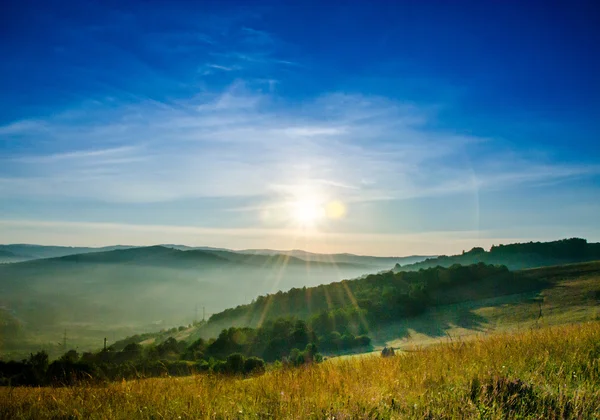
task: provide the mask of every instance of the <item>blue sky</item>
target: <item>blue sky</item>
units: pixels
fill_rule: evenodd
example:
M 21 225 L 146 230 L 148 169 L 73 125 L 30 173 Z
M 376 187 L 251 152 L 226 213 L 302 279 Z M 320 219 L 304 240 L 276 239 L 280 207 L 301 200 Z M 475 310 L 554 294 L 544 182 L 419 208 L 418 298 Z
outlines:
M 454 253 L 477 245 L 578 236 L 600 241 L 600 53 L 600 8 L 593 2 L 163 2 L 49 2 L 7 1 L 0 6 L 0 241 L 71 245 L 183 243 L 241 248 L 303 248 L 316 251 L 387 255 Z M 332 203 L 342 209 L 333 217 L 327 212 Z

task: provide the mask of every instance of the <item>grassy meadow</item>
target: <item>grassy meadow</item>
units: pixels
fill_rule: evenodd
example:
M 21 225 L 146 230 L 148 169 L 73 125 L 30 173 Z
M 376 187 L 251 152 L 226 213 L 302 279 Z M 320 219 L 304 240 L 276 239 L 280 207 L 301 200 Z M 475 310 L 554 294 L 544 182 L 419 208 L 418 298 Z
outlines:
M 328 360 L 321 364 L 302 367 L 273 369 L 261 376 L 245 379 L 204 374 L 181 378 L 160 378 L 116 383 L 62 388 L 0 388 L 0 418 L 66 418 L 119 419 L 138 418 L 151 419 L 170 418 L 242 419 L 265 418 L 313 419 L 396 418 L 600 418 L 600 321 L 579 324 L 531 329 L 515 333 L 502 333 L 467 341 L 454 340 L 388 358 L 369 356 Z

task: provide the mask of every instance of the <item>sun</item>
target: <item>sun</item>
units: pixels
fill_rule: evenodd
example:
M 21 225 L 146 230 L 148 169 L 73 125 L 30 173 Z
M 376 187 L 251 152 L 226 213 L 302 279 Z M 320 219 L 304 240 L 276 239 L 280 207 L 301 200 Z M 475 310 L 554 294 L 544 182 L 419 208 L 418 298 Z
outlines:
M 317 200 L 309 198 L 303 198 L 297 200 L 292 203 L 291 216 L 295 223 L 301 227 L 306 228 L 313 228 L 325 217 L 325 210 L 322 204 L 317 201 Z

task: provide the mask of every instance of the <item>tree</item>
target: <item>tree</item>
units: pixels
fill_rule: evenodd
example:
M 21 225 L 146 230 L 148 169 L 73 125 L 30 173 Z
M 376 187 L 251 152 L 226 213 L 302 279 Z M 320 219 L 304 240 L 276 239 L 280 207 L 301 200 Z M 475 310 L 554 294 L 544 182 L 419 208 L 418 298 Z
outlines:
M 296 348 L 295 348 L 290 351 L 290 352 L 287 358 L 288 362 L 292 365 L 294 366 L 298 366 L 304 364 L 304 356 L 300 350 Z
M 129 361 L 136 360 L 141 358 L 143 353 L 143 346 L 137 343 L 131 343 L 126 345 L 120 353 L 120 359 L 123 361 Z
M 30 353 L 29 364 L 33 367 L 34 371 L 39 372 L 43 374 L 47 371 L 49 364 L 49 358 L 48 353 L 44 350 L 43 350 L 31 355 Z
M 308 344 L 309 340 L 309 329 L 305 321 L 299 320 L 295 324 L 294 329 L 292 333 L 293 344 L 295 347 L 302 348 Z

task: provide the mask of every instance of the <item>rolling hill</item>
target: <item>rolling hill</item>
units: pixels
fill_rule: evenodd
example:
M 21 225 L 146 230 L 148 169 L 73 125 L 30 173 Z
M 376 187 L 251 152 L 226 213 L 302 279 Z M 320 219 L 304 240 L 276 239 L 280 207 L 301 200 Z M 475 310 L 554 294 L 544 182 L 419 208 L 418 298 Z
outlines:
M 558 269 L 535 270 L 532 278 L 527 271 L 500 272 L 483 279 L 476 269 L 470 274 L 456 267 L 444 274 L 438 270 L 433 278 L 420 272 L 421 268 L 483 261 L 510 266 L 526 266 L 594 259 L 598 246 L 578 238 L 548 243 L 517 244 L 494 247 L 488 252 L 476 249 L 455 257 L 440 257 L 418 264 L 399 266 L 392 272 L 387 265 L 358 264 L 353 256 L 338 254 L 337 262 L 319 261 L 303 251 L 291 251 L 287 254 L 264 252 L 245 253 L 214 248 L 194 249 L 160 246 L 119 249 L 0 265 L 0 353 L 14 354 L 36 348 L 60 349 L 57 345 L 67 330 L 69 342 L 81 348 L 98 348 L 105 336 L 115 340 L 129 335 L 166 329 L 202 319 L 205 309 L 210 321 L 202 327 L 189 327 L 180 337 L 214 336 L 223 328 L 231 326 L 256 326 L 258 322 L 283 316 L 294 316 L 307 319 L 332 305 L 344 311 L 358 304 L 374 309 L 377 302 L 400 300 L 398 311 L 411 302 L 425 302 L 418 285 L 435 280 L 443 283 L 445 276 L 458 282 L 455 287 L 432 290 L 426 297 L 428 307 L 437 309 L 496 299 L 501 302 L 504 296 L 530 296 L 557 285 L 551 278 Z M 462 327 L 478 324 L 468 310 L 461 319 Z M 459 286 L 464 276 L 482 279 L 475 283 Z M 370 263 L 389 263 L 388 259 L 373 257 Z M 358 256 L 359 261 L 369 261 L 369 257 Z M 375 339 L 381 340 L 378 333 L 371 331 Z M 406 267 L 407 274 L 397 277 Z M 592 263 L 592 273 L 599 268 Z M 427 316 L 419 312 L 410 316 Z M 339 282 L 351 278 L 360 280 Z
M 322 313 L 321 296 L 329 296 L 327 305 L 331 305 L 328 318 L 330 325 L 341 333 L 369 334 L 376 352 L 386 345 L 409 351 L 450 339 L 467 339 L 495 333 L 596 320 L 600 319 L 600 261 L 513 271 L 484 274 L 478 278 L 465 281 L 456 276 L 453 284 L 440 284 L 430 289 L 424 306 L 419 310 L 390 317 L 384 312 L 372 312 L 373 303 L 363 300 L 366 291 L 379 283 L 384 293 L 389 293 L 388 286 L 395 283 L 403 289 L 419 277 L 405 277 L 406 273 L 397 273 L 395 282 L 386 273 L 369 276 L 365 279 L 338 283 L 273 295 L 246 305 L 224 311 L 211 317 L 208 323 L 171 334 L 144 337 L 147 343 L 173 336 L 180 340 L 192 341 L 200 337 L 206 338 L 218 336 L 221 330 L 230 326 L 255 328 L 262 322 L 268 322 L 282 316 L 291 316 L 309 321 L 313 327 L 318 326 Z M 355 302 L 363 311 L 363 317 L 357 323 L 340 317 L 344 309 L 356 305 L 348 299 L 352 294 L 356 298 Z M 311 299 L 313 310 L 297 302 L 305 302 L 310 306 Z M 442 274 L 447 269 L 430 269 Z M 419 275 L 426 275 L 426 270 Z
M 391 266 L 374 266 L 349 263 L 310 262 L 284 255 L 252 255 L 220 250 L 211 251 L 195 249 L 183 251 L 163 246 L 152 246 L 76 254 L 0 265 L 0 306 L 6 329 L 3 339 L 4 351 L 55 344 L 66 328 L 73 343 L 82 346 L 87 346 L 100 342 L 106 336 L 117 337 L 137 332 L 190 323 L 201 318 L 205 309 L 209 314 L 249 301 L 258 294 L 271 293 L 296 287 L 311 286 L 355 277 Z
M 345 281 L 303 289 L 293 289 L 285 293 L 278 293 L 274 295 L 260 296 L 252 303 L 232 308 L 212 316 L 197 334 L 207 338 L 230 326 L 245 327 L 255 327 L 263 322 L 280 317 L 291 316 L 307 320 L 326 311 L 340 323 L 339 312 L 353 307 L 362 311 L 393 311 L 394 305 L 385 304 L 384 295 L 395 296 L 399 305 L 412 305 L 413 300 L 432 308 L 439 308 L 451 305 L 473 304 L 488 299 L 497 299 L 500 305 L 504 296 L 525 296 L 525 300 L 542 291 L 556 286 L 557 279 L 576 278 L 593 275 L 593 286 L 600 290 L 600 262 L 590 262 L 571 265 L 564 262 L 600 260 L 598 244 L 588 244 L 584 239 L 569 239 L 553 242 L 500 245 L 487 252 L 479 248 L 455 257 L 440 257 L 404 267 L 396 266 L 392 272 L 385 272 L 350 281 Z M 508 273 L 486 274 L 482 277 L 476 273 L 485 269 L 486 265 L 528 267 L 532 265 L 548 266 L 549 268 L 523 269 Z M 470 263 L 483 267 L 470 272 L 464 270 Z M 411 293 L 415 296 L 425 292 L 425 298 L 408 299 Z M 372 306 L 378 300 L 382 306 L 378 309 Z M 417 311 L 411 315 L 422 315 Z M 415 289 L 415 284 L 423 284 Z M 558 261 L 561 265 L 552 265 Z M 469 318 L 468 310 L 465 316 Z

